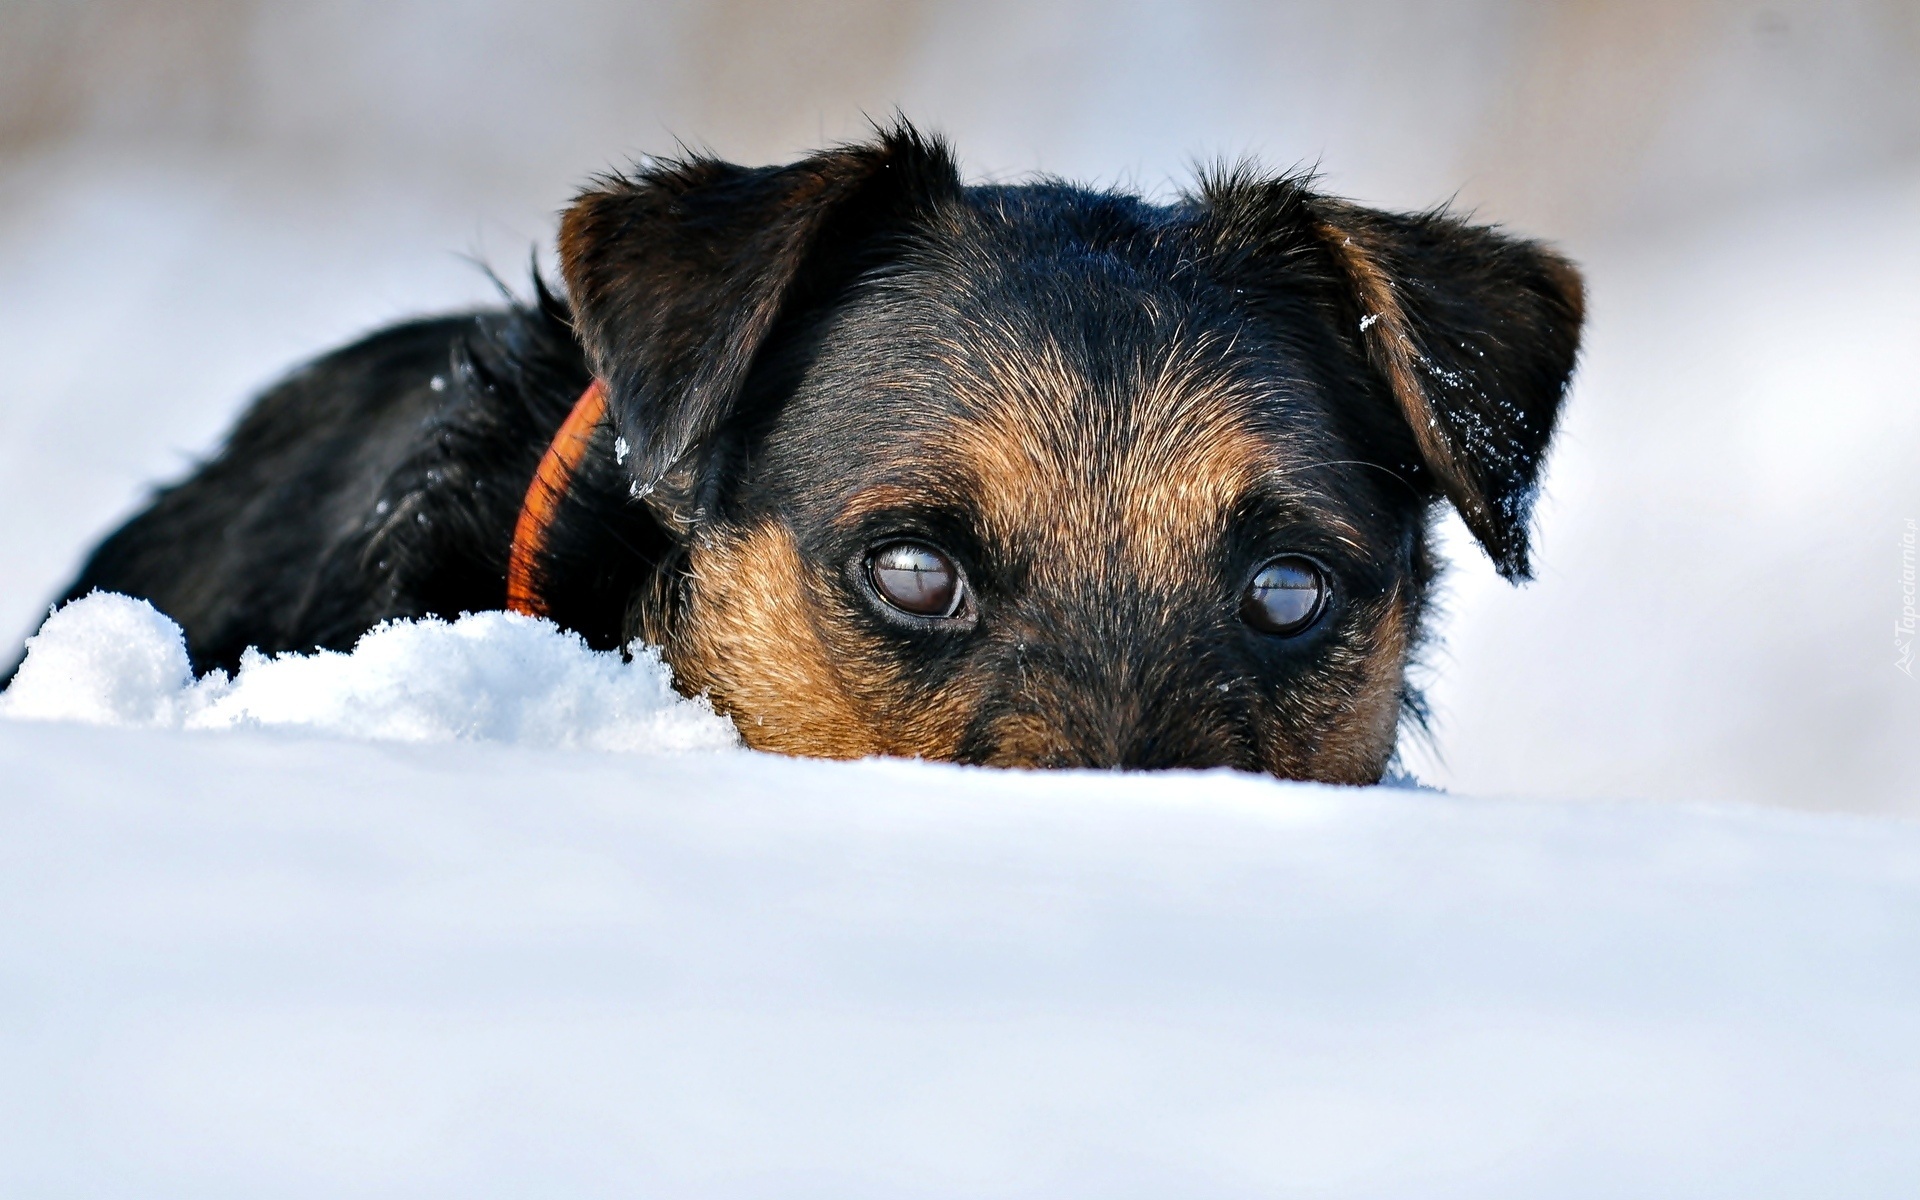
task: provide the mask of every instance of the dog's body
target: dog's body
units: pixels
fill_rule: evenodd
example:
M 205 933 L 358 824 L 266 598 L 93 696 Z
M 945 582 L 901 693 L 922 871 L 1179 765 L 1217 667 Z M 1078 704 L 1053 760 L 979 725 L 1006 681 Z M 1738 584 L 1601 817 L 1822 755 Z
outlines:
M 395 328 L 311 365 L 257 401 L 220 456 L 102 544 L 68 594 L 107 589 L 149 598 L 183 626 L 198 666 L 232 666 L 243 649 L 345 648 L 380 620 L 499 608 L 528 483 L 565 417 L 597 377 L 609 408 L 540 542 L 537 571 L 544 608 L 599 648 L 655 640 L 688 693 L 708 693 L 755 747 L 820 756 L 895 754 L 1005 765 L 1234 766 L 1292 777 L 1364 783 L 1380 777 L 1410 695 L 1404 679 L 1432 577 L 1425 531 L 1434 500 L 1451 500 L 1505 574 L 1524 576 L 1531 495 L 1576 351 L 1582 298 L 1574 269 L 1542 248 L 1436 216 L 1393 217 L 1316 196 L 1301 180 L 1224 175 L 1171 207 L 1054 184 L 962 188 L 944 149 L 905 129 L 781 169 L 747 170 L 701 159 L 604 181 L 566 213 L 560 244 L 568 300 Z

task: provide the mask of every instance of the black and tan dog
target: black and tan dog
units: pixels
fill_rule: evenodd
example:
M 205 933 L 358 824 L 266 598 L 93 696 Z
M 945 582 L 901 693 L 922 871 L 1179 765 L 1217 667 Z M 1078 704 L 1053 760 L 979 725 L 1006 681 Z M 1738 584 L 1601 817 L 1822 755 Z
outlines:
M 393 328 L 304 368 L 255 403 L 220 454 L 98 547 L 68 595 L 102 588 L 148 598 L 182 625 L 199 666 L 233 665 L 243 649 L 346 648 L 378 621 L 508 607 L 544 613 L 604 648 L 642 636 L 661 645 L 683 691 L 708 694 L 754 747 L 812 756 L 902 755 L 1010 766 L 1231 766 L 1300 778 L 1365 783 L 1382 775 L 1411 699 L 1405 676 L 1432 577 L 1426 530 L 1434 502 L 1450 501 L 1505 575 L 1526 575 L 1529 508 L 1578 343 L 1583 297 L 1577 271 L 1545 248 L 1441 216 L 1383 214 L 1321 196 L 1304 180 L 1224 171 L 1171 206 L 1058 184 L 964 187 L 945 148 L 903 128 L 781 168 L 747 169 L 707 159 L 654 164 L 587 190 L 565 214 L 559 242 L 567 299 Z

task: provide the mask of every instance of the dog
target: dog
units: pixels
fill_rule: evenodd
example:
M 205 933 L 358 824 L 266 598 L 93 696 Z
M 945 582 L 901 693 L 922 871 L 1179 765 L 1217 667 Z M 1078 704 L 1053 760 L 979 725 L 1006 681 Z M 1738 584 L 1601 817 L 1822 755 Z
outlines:
M 243 650 L 345 649 L 379 622 L 505 608 L 548 617 L 603 650 L 656 643 L 684 694 L 706 694 L 756 749 L 816 757 L 900 756 L 1011 767 L 1230 768 L 1353 785 L 1379 781 L 1420 701 L 1408 680 L 1437 570 L 1428 527 L 1447 502 L 1506 577 L 1527 578 L 1530 508 L 1577 353 L 1584 295 L 1578 270 L 1549 248 L 1446 215 L 1381 213 L 1317 192 L 1311 177 L 1218 167 L 1171 204 L 1046 180 L 1014 186 L 965 186 L 948 145 L 903 123 L 788 165 L 749 169 L 698 155 L 597 178 L 562 215 L 558 246 L 563 295 L 535 278 L 530 302 L 391 328 L 305 366 L 257 399 L 217 455 L 102 542 L 65 595 L 110 590 L 146 598 L 181 625 L 197 669 L 234 668 Z

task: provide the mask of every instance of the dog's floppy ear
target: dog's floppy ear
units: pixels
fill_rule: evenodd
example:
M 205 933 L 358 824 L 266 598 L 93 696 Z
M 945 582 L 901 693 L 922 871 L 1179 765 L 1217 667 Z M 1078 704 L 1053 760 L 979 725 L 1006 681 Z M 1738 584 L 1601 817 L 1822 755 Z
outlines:
M 703 491 L 700 475 L 702 451 L 738 414 L 748 374 L 782 316 L 825 295 L 871 259 L 862 255 L 903 222 L 960 193 L 960 179 L 947 147 L 902 123 L 866 144 L 826 151 L 784 167 L 746 168 L 703 157 L 650 163 L 629 175 L 603 178 L 577 198 L 562 219 L 558 248 L 577 330 L 593 370 L 609 390 L 609 406 L 634 495 L 648 495 L 673 470 L 672 491 Z
M 1447 497 L 1503 575 L 1515 581 L 1529 577 L 1529 525 L 1542 463 L 1576 359 L 1584 306 L 1582 279 L 1573 264 L 1541 245 L 1436 213 L 1390 214 L 1317 195 L 1296 178 L 1257 182 L 1232 176 L 1209 181 L 1203 199 L 1242 258 L 1303 277 L 1329 274 L 1341 336 L 1359 348 L 1395 410 L 1392 426 L 1410 436 L 1411 472 L 1429 493 Z

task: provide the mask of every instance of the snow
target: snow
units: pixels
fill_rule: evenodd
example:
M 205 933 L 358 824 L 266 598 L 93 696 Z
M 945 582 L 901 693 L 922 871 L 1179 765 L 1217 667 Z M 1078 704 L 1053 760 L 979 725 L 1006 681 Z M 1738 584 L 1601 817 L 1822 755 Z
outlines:
M 176 626 L 141 601 L 95 594 L 50 617 L 0 710 L 0 1195 L 303 1196 L 999 1197 L 1170 1196 L 1498 1197 L 1908 1195 L 1920 1171 L 1920 823 L 1739 808 L 1473 800 L 1415 788 L 1339 789 L 1214 773 L 1028 773 L 902 762 L 818 763 L 747 753 L 706 705 L 677 698 L 657 658 L 596 653 L 546 623 L 502 614 L 382 626 L 347 654 L 251 656 L 235 677 L 192 678 Z
M 703 700 L 685 700 L 672 691 L 670 671 L 652 648 L 636 645 L 630 659 L 590 650 L 581 638 L 546 621 L 503 612 L 466 615 L 451 623 L 435 620 L 389 622 L 365 634 L 351 653 L 265 655 L 249 650 L 233 679 L 218 671 L 194 680 L 179 627 L 144 600 L 99 592 L 60 608 L 27 643 L 28 654 L 13 685 L 0 696 L 0 714 L 22 718 L 83 721 L 99 724 L 194 729 L 281 726 L 367 738 L 410 741 L 493 740 L 532 746 L 613 751 L 691 751 L 730 748 L 739 743 L 732 726 Z
M 197 691 L 180 627 L 144 601 L 116 595 L 96 593 L 52 613 L 37 634 L 26 639 L 27 656 L 8 689 L 0 693 L 0 715 L 30 719 L 78 721 L 104 725 L 179 726 L 203 694 Z M 224 677 L 207 679 L 208 693 L 224 687 Z
M 893 762 L 829 764 L 754 755 L 583 754 L 495 743 L 381 743 L 254 727 L 212 735 L 0 719 L 0 1194 L 81 1196 L 1266 1197 L 1907 1197 L 1920 1173 L 1920 826 L 1895 820 L 1663 805 L 1484 801 L 1404 789 L 1335 789 L 1213 774 L 1029 774 Z

